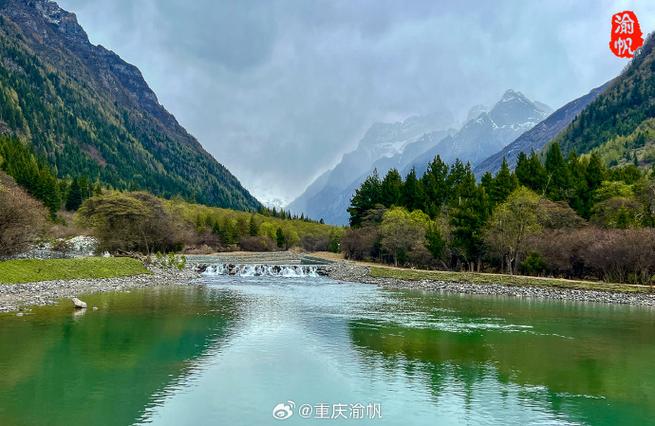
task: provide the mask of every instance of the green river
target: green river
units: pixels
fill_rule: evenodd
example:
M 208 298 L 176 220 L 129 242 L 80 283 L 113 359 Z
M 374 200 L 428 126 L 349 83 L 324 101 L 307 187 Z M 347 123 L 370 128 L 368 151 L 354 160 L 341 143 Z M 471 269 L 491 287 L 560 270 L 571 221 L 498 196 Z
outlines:
M 655 311 L 635 307 L 383 290 L 371 285 L 340 283 L 321 277 L 241 277 L 215 276 L 203 278 L 206 285 L 90 295 L 80 298 L 99 309 L 74 314 L 69 300 L 58 306 L 35 308 L 28 316 L 0 315 L 0 425 L 256 425 L 279 424 L 497 425 L 555 424 L 636 425 L 655 424 Z

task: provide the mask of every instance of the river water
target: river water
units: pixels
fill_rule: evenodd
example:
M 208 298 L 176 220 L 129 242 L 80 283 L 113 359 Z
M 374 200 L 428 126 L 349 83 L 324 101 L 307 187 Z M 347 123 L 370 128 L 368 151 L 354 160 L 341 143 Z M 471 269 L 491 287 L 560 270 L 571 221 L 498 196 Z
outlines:
M 219 275 L 204 277 L 205 286 L 135 290 L 128 293 L 89 295 L 82 299 L 99 308 L 74 315 L 68 302 L 52 307 L 39 308 L 24 316 L 0 315 L 0 425 L 243 425 L 290 424 L 489 425 L 561 424 L 628 425 L 653 424 L 655 417 L 655 313 L 645 308 L 383 290 L 371 285 L 340 283 L 325 278 L 265 276 L 245 277 Z

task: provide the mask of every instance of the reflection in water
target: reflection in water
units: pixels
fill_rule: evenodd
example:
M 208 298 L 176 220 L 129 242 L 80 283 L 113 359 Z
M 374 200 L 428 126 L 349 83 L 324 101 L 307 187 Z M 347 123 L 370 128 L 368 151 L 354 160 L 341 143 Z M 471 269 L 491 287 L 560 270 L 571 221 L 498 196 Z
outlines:
M 0 319 L 0 425 L 130 425 L 155 399 L 163 397 L 161 393 L 172 380 L 190 374 L 196 361 L 208 347 L 219 345 L 229 332 L 236 300 L 225 295 L 213 295 L 201 288 L 179 289 L 142 290 L 119 294 L 107 294 L 85 297 L 90 306 L 97 305 L 99 310 L 72 313 L 69 301 L 58 307 L 36 309 L 33 314 L 19 318 L 4 316 Z
M 491 409 L 508 408 L 507 396 L 515 391 L 518 404 L 546 409 L 561 421 L 597 424 L 649 424 L 655 414 L 655 375 L 648 366 L 655 353 L 653 322 L 653 313 L 646 310 L 605 305 L 532 302 L 503 298 L 447 296 L 412 292 L 395 292 L 396 304 L 386 307 L 385 311 L 402 320 L 394 321 L 385 314 L 382 319 L 353 319 L 350 323 L 350 333 L 354 344 L 359 347 L 367 369 L 379 369 L 390 375 L 402 369 L 407 376 L 422 375 L 436 402 L 460 394 L 467 405 L 484 402 L 495 395 L 490 390 L 497 389 L 502 399 L 493 402 Z M 481 407 L 471 407 L 471 422 L 479 419 Z M 401 319 L 416 316 L 410 322 Z
M 571 304 L 513 299 L 384 291 L 374 286 L 338 283 L 324 278 L 206 276 L 207 287 L 136 291 L 129 294 L 107 294 L 84 298 L 91 305 L 101 307 L 74 318 L 69 305 L 39 309 L 26 317 L 3 316 L 0 326 L 0 424 L 62 424 L 69 425 L 150 423 L 160 425 L 255 425 L 279 423 L 271 417 L 274 405 L 291 400 L 298 404 L 380 402 L 383 418 L 374 423 L 398 425 L 417 424 L 647 424 L 655 414 L 655 374 L 649 364 L 655 355 L 654 313 L 645 309 L 587 304 Z M 296 414 L 283 424 L 308 424 Z

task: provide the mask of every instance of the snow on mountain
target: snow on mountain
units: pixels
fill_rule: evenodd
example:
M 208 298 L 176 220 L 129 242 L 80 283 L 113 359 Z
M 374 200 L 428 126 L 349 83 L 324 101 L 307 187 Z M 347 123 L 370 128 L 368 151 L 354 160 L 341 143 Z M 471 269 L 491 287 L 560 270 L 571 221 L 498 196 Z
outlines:
M 414 166 L 418 175 L 422 174 L 435 156 L 439 154 L 444 162 L 451 163 L 458 159 L 464 162 L 470 162 L 473 166 L 493 154 L 501 150 L 508 144 L 546 118 L 552 112 L 551 108 L 542 103 L 532 101 L 520 92 L 509 89 L 505 92 L 501 98 L 490 111 L 478 114 L 476 118 L 469 121 L 455 134 L 444 138 L 411 161 L 402 171 L 406 174 Z
M 367 131 L 354 151 L 344 154 L 341 160 L 335 167 L 321 175 L 306 189 L 304 193 L 287 206 L 292 212 L 305 215 L 316 219 L 323 218 L 330 223 L 338 223 L 333 215 L 327 211 L 337 204 L 337 199 L 346 198 L 349 204 L 350 195 L 340 196 L 341 192 L 347 189 L 361 176 L 369 172 L 377 160 L 394 158 L 400 155 L 423 135 L 441 129 L 448 128 L 454 121 L 452 113 L 444 111 L 423 116 L 412 116 L 401 122 L 387 123 L 375 123 Z

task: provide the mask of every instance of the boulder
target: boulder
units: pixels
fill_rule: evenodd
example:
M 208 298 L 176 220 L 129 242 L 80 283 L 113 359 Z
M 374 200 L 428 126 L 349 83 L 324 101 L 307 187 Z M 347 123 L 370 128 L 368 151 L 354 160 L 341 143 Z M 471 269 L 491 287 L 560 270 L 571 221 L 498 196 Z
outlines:
M 85 309 L 87 308 L 87 304 L 79 299 L 75 297 L 74 297 L 71 299 L 74 305 L 75 309 Z

